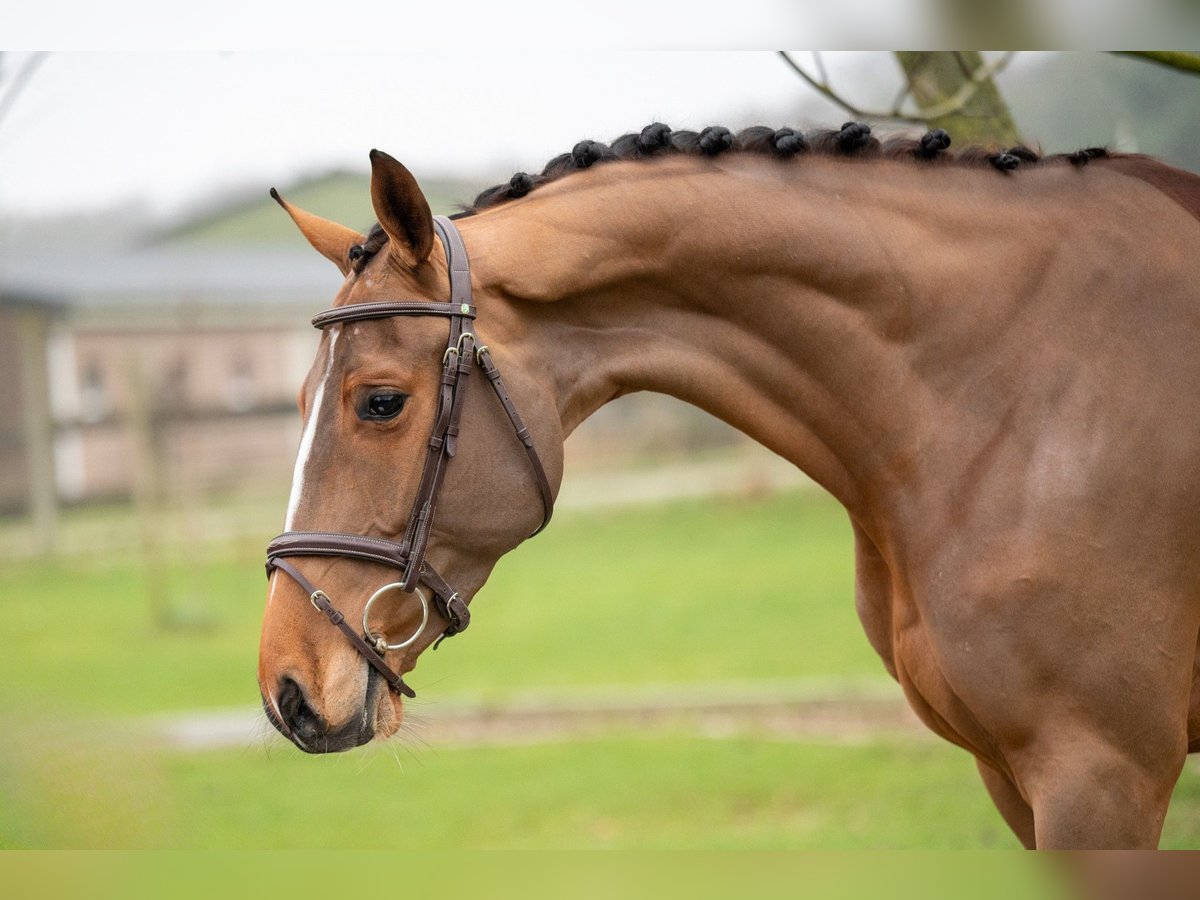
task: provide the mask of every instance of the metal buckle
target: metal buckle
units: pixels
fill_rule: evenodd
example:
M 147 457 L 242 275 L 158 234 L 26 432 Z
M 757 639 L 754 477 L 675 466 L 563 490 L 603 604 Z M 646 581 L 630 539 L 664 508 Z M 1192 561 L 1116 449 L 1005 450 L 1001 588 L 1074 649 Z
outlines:
M 372 643 L 377 651 L 382 655 L 385 651 L 402 649 L 414 643 L 424 631 L 429 619 L 429 605 L 427 597 L 418 586 L 414 591 L 421 603 L 422 609 L 422 619 L 415 632 L 407 639 L 398 643 L 388 643 L 385 635 L 373 633 L 370 629 L 368 623 L 369 614 L 372 604 L 383 595 L 392 589 L 402 589 L 402 585 L 399 581 L 385 585 L 377 590 L 369 599 L 363 611 L 362 621 L 364 634 L 368 641 Z
M 465 629 L 466 625 L 464 620 L 469 618 L 468 609 L 459 592 L 455 591 L 445 602 L 446 618 L 450 627 L 457 633 Z
M 444 367 L 447 365 L 452 354 L 457 358 L 461 358 L 463 348 L 463 344 L 466 339 L 477 340 L 476 336 L 471 332 L 464 332 L 459 338 L 455 347 L 448 347 L 444 353 L 442 362 Z

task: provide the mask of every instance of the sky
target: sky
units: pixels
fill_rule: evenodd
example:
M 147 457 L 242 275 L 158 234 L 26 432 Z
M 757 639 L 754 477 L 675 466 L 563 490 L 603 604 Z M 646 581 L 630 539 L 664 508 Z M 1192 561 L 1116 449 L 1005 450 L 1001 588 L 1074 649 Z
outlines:
M 401 160 L 421 178 L 452 174 L 488 176 L 518 169 L 535 169 L 582 138 L 606 140 L 659 119 L 677 128 L 768 123 L 841 125 L 842 113 L 816 103 L 815 96 L 773 52 L 645 51 L 496 51 L 461 55 L 443 51 L 353 53 L 285 52 L 55 52 L 44 58 L 0 125 L 0 215 L 48 215 L 138 202 L 159 215 L 202 204 L 214 192 L 285 185 L 300 176 L 336 168 L 367 169 L 367 151 L 377 146 Z M 881 85 L 896 76 L 887 54 L 827 54 L 834 72 L 876 71 Z M 0 78 L 10 79 L 27 55 L 7 52 L 0 60 Z
M 0 52 L 0 220 L 139 205 L 152 215 L 173 217 L 241 191 L 262 191 L 332 169 L 367 170 L 367 152 L 377 146 L 403 161 L 419 179 L 453 175 L 484 181 L 519 170 L 534 170 L 582 138 L 607 140 L 656 120 L 681 128 L 749 124 L 837 126 L 848 117 L 801 82 L 771 50 L 604 50 L 623 26 L 633 37 L 657 34 L 664 44 L 772 43 L 771 17 L 730 16 L 723 36 L 720 20 L 696 36 L 704 20 L 681 17 L 693 30 L 654 29 L 630 10 L 644 0 L 595 0 L 607 13 L 596 21 L 565 0 L 555 6 L 578 16 L 570 42 L 556 39 L 520 16 L 473 19 L 465 43 L 444 28 L 433 49 L 406 49 L 403 34 L 381 50 L 393 37 L 346 9 L 322 24 L 334 49 L 357 40 L 365 50 L 311 49 L 312 34 L 294 50 L 56 50 L 45 57 L 10 106 L 5 97 L 29 52 Z M 835 83 L 863 107 L 890 107 L 901 77 L 887 51 L 843 51 L 822 54 Z M 894 24 L 897 44 L 918 19 L 893 20 L 895 6 L 874 0 L 841 0 L 840 13 L 868 10 L 875 30 Z M 49 5 L 10 4 L 0 9 L 0 35 L 9 17 L 27 15 L 40 28 L 54 24 L 53 1 Z M 738 10 L 773 9 L 794 0 L 738 0 Z M 779 41 L 798 31 L 795 19 L 776 14 Z M 269 45 L 288 47 L 287 31 L 299 21 L 294 16 L 277 19 L 285 33 Z M 138 46 L 136 31 L 92 42 Z M 59 34 L 58 47 L 81 43 L 68 28 Z M 1035 54 L 1022 53 L 1012 68 L 1034 64 Z M 174 44 L 188 45 L 187 29 L 176 28 Z M 663 0 L 659 8 L 679 7 L 681 0 Z M 812 34 L 837 37 L 828 26 Z M 211 0 L 220 8 L 234 0 Z

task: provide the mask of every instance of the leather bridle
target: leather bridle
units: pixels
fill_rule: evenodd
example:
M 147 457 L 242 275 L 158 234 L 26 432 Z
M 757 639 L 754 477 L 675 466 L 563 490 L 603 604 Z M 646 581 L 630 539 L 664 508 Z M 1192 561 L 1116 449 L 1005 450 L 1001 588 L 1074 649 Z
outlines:
M 430 611 L 421 586 L 428 588 L 437 610 L 447 624 L 437 642 L 465 630 L 471 620 L 466 600 L 439 575 L 425 558 L 439 490 L 450 460 L 455 456 L 469 375 L 476 364 L 486 376 L 526 452 L 543 502 L 543 521 L 534 534 L 544 529 L 553 512 L 553 493 L 529 431 L 514 406 L 486 345 L 480 343 L 471 328 L 475 315 L 467 253 L 458 230 L 448 218 L 436 216 L 433 221 L 445 250 L 449 270 L 450 300 L 444 303 L 419 300 L 381 301 L 334 307 L 315 316 L 311 323 L 318 329 L 347 322 L 403 316 L 436 316 L 449 318 L 449 337 L 443 357 L 438 405 L 422 474 L 404 537 L 399 543 L 380 538 L 333 532 L 285 532 L 271 541 L 267 549 L 267 575 L 277 568 L 292 577 L 309 595 L 311 603 L 335 625 L 396 692 L 412 697 L 416 694 L 385 661 L 384 653 L 412 645 L 423 631 Z M 334 556 L 365 560 L 401 570 L 402 578 L 375 591 L 364 609 L 362 634 L 349 624 L 324 592 L 309 581 L 287 558 L 305 556 Z M 402 642 L 391 645 L 383 635 L 371 632 L 366 621 L 373 602 L 391 590 L 415 594 L 422 603 L 422 621 L 415 634 Z

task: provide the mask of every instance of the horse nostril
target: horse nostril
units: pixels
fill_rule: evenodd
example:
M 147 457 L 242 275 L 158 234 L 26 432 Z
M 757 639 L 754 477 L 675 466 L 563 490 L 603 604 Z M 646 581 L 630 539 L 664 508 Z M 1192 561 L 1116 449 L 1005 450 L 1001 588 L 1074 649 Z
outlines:
M 284 723 L 294 734 L 303 738 L 310 738 L 321 733 L 322 724 L 315 711 L 307 704 L 303 692 L 297 682 L 286 676 L 281 679 L 277 700 L 281 717 Z
M 299 704 L 303 703 L 301 692 L 297 683 L 288 677 L 282 677 L 276 699 L 279 711 L 284 723 L 290 726 Z

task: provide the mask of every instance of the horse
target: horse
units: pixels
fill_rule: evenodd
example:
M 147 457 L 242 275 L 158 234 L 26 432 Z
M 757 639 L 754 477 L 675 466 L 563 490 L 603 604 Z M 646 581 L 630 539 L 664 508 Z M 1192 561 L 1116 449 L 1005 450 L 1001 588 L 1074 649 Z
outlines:
M 544 525 L 562 477 L 563 439 L 602 404 L 634 391 L 659 391 L 705 409 L 796 465 L 845 506 L 855 539 L 856 609 L 870 643 L 927 728 L 971 753 L 997 810 L 1026 847 L 1154 847 L 1186 755 L 1200 746 L 1200 178 L 1149 157 L 1094 149 L 1046 156 L 1027 148 L 950 150 L 946 132 L 881 140 L 860 123 L 817 132 L 782 129 L 675 131 L 658 122 L 606 144 L 584 140 L 537 172 L 490 188 L 452 220 L 435 219 L 412 173 L 388 154 L 372 150 L 370 194 L 378 222 L 366 235 L 279 200 L 310 244 L 344 274 L 298 400 L 304 423 L 283 535 L 272 544 L 257 677 L 268 718 L 303 751 L 336 751 L 395 734 L 403 718 L 403 678 L 427 647 L 466 626 L 468 605 L 500 557 Z M 718 583 L 736 580 L 739 563 L 715 550 Z

